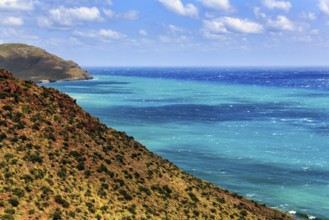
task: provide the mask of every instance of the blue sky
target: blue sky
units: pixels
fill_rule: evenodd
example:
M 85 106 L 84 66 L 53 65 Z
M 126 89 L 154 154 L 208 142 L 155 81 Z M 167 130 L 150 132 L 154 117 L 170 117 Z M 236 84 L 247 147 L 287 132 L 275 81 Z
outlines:
M 169 0 L 0 0 L 0 43 L 21 42 L 41 47 L 66 59 L 73 59 L 82 66 L 329 66 L 329 0 Z

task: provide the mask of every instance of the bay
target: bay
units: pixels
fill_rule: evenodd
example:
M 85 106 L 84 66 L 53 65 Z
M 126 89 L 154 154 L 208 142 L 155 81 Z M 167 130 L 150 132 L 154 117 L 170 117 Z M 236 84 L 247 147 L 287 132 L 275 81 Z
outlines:
M 196 176 L 251 199 L 286 212 L 297 212 L 296 219 L 314 218 L 329 220 L 329 70 L 322 68 L 100 68 L 88 68 L 89 72 L 95 76 L 95 80 L 50 83 L 46 85 L 60 90 L 74 97 L 83 108 L 109 126 L 127 133 L 146 146 L 150 150 L 171 161 L 184 170 Z

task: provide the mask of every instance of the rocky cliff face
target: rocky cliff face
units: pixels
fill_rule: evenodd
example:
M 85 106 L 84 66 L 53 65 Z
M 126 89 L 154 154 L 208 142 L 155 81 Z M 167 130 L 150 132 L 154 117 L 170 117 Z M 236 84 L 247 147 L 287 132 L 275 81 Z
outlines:
M 66 61 L 39 48 L 23 44 L 2 44 L 0 47 L 0 68 L 4 68 L 12 71 L 17 78 L 27 80 L 31 80 L 36 82 L 45 81 L 72 80 L 79 80 L 92 79 L 92 76 L 84 70 L 80 68 L 77 64 L 72 61 Z
M 126 134 L 107 127 L 81 109 L 72 98 L 56 90 L 38 86 L 31 81 L 23 81 L 15 79 L 10 72 L 0 69 L 0 218 L 5 219 L 291 219 L 289 216 L 252 201 L 245 199 L 238 195 L 219 188 L 184 172 L 168 161 L 161 158 L 148 150 L 142 145 Z

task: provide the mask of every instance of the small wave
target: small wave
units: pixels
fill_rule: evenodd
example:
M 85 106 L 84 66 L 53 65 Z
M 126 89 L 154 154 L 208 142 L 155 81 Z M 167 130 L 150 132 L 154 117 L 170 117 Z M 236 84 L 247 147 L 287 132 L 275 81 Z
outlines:
M 246 193 L 246 197 L 251 198 L 255 197 L 255 194 L 253 193 L 248 193 L 247 195 Z

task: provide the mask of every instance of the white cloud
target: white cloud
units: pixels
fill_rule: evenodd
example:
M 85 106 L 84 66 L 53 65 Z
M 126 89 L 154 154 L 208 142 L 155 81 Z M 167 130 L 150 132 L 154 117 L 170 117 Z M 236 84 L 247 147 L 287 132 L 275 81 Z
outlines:
M 98 9 L 95 7 L 90 8 L 86 7 L 74 8 L 69 8 L 61 7 L 56 9 L 52 9 L 49 11 L 51 19 L 53 20 L 60 24 L 67 25 L 71 25 L 75 20 L 82 21 L 91 21 L 96 20 L 100 18 L 100 14 Z
M 22 33 L 22 31 L 21 30 L 17 30 L 15 27 L 15 29 L 11 28 L 4 28 L 6 29 L 1 29 L 1 37 L 17 37 L 21 35 Z
M 288 31 L 292 31 L 296 30 L 296 28 L 293 22 L 290 21 L 287 17 L 283 16 L 277 16 L 277 19 L 275 20 L 268 20 L 268 25 L 272 28 L 276 30 Z
M 34 9 L 33 2 L 30 0 L 0 0 L 0 9 L 18 10 L 32 10 Z
M 223 18 L 219 18 L 210 20 L 204 20 L 204 27 L 206 31 L 214 33 L 228 33 L 232 32 L 248 34 L 257 34 L 263 32 L 263 28 L 262 25 L 252 21 L 250 21 L 247 19 L 242 19 L 230 17 L 221 17 Z
M 77 30 L 73 32 L 73 35 L 81 37 L 92 38 L 97 38 L 99 36 L 97 31 L 77 31 Z
M 13 26 L 22 26 L 24 23 L 23 19 L 22 19 L 18 17 L 9 16 L 11 17 L 6 17 L 1 20 L 0 23 L 0 24 L 4 25 Z
M 111 18 L 115 17 L 116 13 L 113 11 L 109 9 L 103 9 L 103 11 L 106 16 Z
M 70 37 L 69 40 L 70 44 L 76 46 L 84 46 L 84 43 L 76 38 L 72 37 Z
M 319 4 L 318 5 L 320 9 L 324 14 L 329 15 L 329 0 L 319 0 Z
M 255 16 L 258 18 L 265 18 L 268 16 L 264 13 L 263 13 L 259 7 L 255 7 L 253 11 L 254 11 Z
M 174 43 L 179 44 L 180 47 L 185 47 L 184 43 L 185 45 L 189 40 L 189 38 L 188 37 L 184 35 L 172 37 L 172 36 L 161 35 L 160 37 L 159 35 L 159 40 L 163 43 L 173 44 Z
M 120 14 L 121 18 L 131 20 L 135 20 L 139 18 L 139 12 L 135 10 L 130 10 L 130 11 Z
M 123 34 L 119 32 L 114 31 L 110 29 L 101 29 L 98 31 L 92 31 L 94 30 L 88 31 L 75 31 L 72 33 L 76 36 L 91 38 L 96 38 L 104 40 L 117 40 L 126 38 L 126 35 Z
M 187 31 L 184 29 L 171 24 L 172 25 L 168 25 L 168 28 L 171 32 L 176 33 L 183 33 Z
M 39 27 L 50 28 L 52 28 L 53 24 L 54 23 L 47 18 L 45 17 L 38 17 L 37 19 L 37 23 Z
M 301 17 L 305 19 L 313 21 L 317 19 L 316 15 L 314 13 L 308 12 L 309 13 L 305 12 L 302 12 L 302 13 Z
M 211 20 L 205 20 L 204 23 L 204 27 L 207 31 L 215 33 L 227 33 L 229 32 L 225 24 L 222 19 L 215 19 Z
M 104 9 L 103 11 L 106 16 L 110 18 L 120 19 L 131 20 L 137 20 L 139 17 L 139 12 L 135 10 L 131 10 L 123 13 L 117 13 L 109 9 Z
M 203 36 L 208 39 L 219 41 L 223 41 L 227 40 L 227 36 L 226 35 L 222 35 L 213 33 L 207 31 L 203 31 Z
M 16 42 L 24 42 L 28 43 L 33 44 L 40 40 L 38 36 L 28 34 L 23 30 L 20 28 L 2 28 L 0 29 L 1 35 L 1 37 L 4 42 L 8 42 L 9 43 L 13 41 L 14 38 Z
M 227 11 L 231 9 L 232 8 L 230 4 L 229 0 L 197 0 L 207 7 L 213 9 L 218 10 L 222 10 Z
M 263 5 L 270 9 L 275 9 L 275 8 L 284 10 L 289 11 L 291 9 L 292 5 L 289 1 L 285 1 L 269 0 L 263 0 Z
M 158 0 L 159 2 L 169 10 L 174 12 L 177 14 L 185 16 L 197 17 L 198 15 L 198 8 L 192 4 L 188 4 L 184 5 L 181 1 L 182 0 Z
M 101 20 L 101 18 L 99 10 L 95 7 L 87 8 L 89 7 L 67 8 L 63 7 L 59 7 L 59 8 L 49 10 L 49 16 L 48 18 L 44 17 L 41 17 L 37 19 L 38 26 L 50 28 L 53 27 L 69 27 L 77 25 L 79 25 L 83 22 L 93 21 L 97 21 Z
M 318 35 L 320 32 L 320 30 L 318 29 L 312 29 L 310 32 L 310 34 L 314 35 Z
M 144 30 L 139 30 L 139 32 L 138 33 L 142 36 L 147 36 L 148 34 L 148 32 Z
M 127 37 L 123 34 L 109 29 L 101 29 L 98 33 L 100 37 L 112 39 L 116 40 L 121 39 Z

